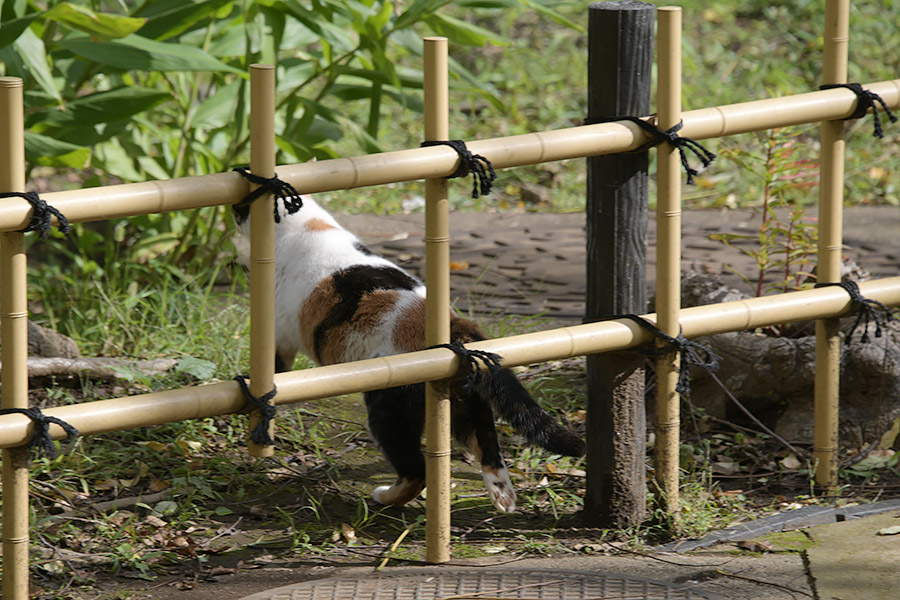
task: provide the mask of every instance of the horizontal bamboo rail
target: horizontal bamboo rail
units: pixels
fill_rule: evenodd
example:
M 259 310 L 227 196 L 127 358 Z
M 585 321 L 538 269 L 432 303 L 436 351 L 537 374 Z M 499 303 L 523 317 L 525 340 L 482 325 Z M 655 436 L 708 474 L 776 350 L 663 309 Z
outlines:
M 48 408 L 44 413 L 67 421 L 86 435 L 235 413 L 245 409 L 245 401 L 234 381 L 120 398 Z M 459 365 L 457 357 L 444 348 L 277 374 L 274 379 L 279 391 L 272 404 L 281 405 L 356 392 L 447 378 L 456 373 Z M 684 309 L 680 312 L 680 323 L 687 338 L 820 318 L 842 316 L 853 309 L 846 291 L 830 287 Z M 470 347 L 500 354 L 506 367 L 636 347 L 653 341 L 652 335 L 630 320 L 616 320 L 567 327 L 474 343 Z M 19 415 L 0 416 L 0 448 L 21 446 L 30 440 L 31 424 L 26 417 Z M 900 306 L 900 280 L 899 276 L 860 283 L 861 294 L 890 306 Z M 51 424 L 50 432 L 56 440 L 66 437 L 61 428 Z M 645 316 L 655 322 L 655 314 Z
M 60 210 L 72 223 L 235 203 L 247 195 L 250 186 L 239 174 L 229 173 L 47 193 L 41 197 Z M 455 171 L 459 156 L 451 149 L 440 146 L 281 166 L 277 168 L 278 176 L 304 193 L 316 193 L 447 176 Z M 844 118 L 852 114 L 857 102 L 855 94 L 847 89 L 834 89 L 683 112 L 684 128 L 678 133 L 696 140 L 766 129 Z M 634 124 L 621 122 L 598 124 L 469 142 L 468 147 L 474 153 L 487 156 L 496 169 L 634 150 L 646 141 L 646 134 Z M 0 205 L 0 231 L 19 231 L 29 223 L 30 205 L 25 201 L 10 200 Z M 864 84 L 867 89 L 879 94 L 890 108 L 900 108 L 900 79 Z

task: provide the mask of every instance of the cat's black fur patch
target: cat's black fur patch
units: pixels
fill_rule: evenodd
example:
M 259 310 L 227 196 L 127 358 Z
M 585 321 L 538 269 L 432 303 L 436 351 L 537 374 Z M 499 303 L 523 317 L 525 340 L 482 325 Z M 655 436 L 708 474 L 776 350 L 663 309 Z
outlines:
M 421 284 L 401 269 L 391 266 L 355 265 L 336 272 L 332 275 L 334 292 L 339 300 L 334 307 L 315 329 L 313 350 L 316 360 L 321 363 L 322 351 L 328 334 L 331 329 L 351 320 L 358 310 L 360 301 L 364 295 L 376 290 L 413 290 Z
M 354 243 L 354 248 L 358 251 L 365 255 L 370 256 L 376 255 L 370 250 L 361 242 L 358 241 Z

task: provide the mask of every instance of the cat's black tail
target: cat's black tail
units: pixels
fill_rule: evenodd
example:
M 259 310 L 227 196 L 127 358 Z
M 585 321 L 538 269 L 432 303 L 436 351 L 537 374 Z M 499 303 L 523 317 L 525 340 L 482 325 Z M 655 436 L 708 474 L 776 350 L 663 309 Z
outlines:
M 538 405 L 517 378 L 514 373 L 507 369 L 500 368 L 487 371 L 482 374 L 480 385 L 476 386 L 478 392 L 514 430 L 531 443 L 538 445 L 554 453 L 569 456 L 583 456 L 585 452 L 585 443 L 581 438 L 558 423 L 556 419 Z

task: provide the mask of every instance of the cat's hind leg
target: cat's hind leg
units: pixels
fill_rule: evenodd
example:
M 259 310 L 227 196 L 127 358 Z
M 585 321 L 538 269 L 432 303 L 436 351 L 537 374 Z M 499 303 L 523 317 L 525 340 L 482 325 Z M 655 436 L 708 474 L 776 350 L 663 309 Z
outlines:
M 416 498 L 425 486 L 425 463 L 421 447 L 421 438 L 424 425 L 424 384 L 366 392 L 364 396 L 368 412 L 369 428 L 378 446 L 397 473 L 398 478 L 392 486 L 378 486 L 373 492 L 373 499 L 382 505 L 401 506 Z
M 477 396 L 464 394 L 454 402 L 453 427 L 454 435 L 460 443 L 467 445 L 481 464 L 482 478 L 492 504 L 501 512 L 508 514 L 516 510 L 516 494 L 500 449 L 493 413 L 490 407 Z

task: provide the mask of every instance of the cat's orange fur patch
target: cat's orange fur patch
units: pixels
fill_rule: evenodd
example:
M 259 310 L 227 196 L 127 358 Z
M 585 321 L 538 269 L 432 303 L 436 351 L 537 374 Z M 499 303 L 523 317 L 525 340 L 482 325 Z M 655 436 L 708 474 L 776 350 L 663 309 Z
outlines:
M 407 307 L 398 317 L 395 323 L 392 334 L 392 344 L 401 352 L 409 352 L 422 350 L 424 346 L 425 304 L 424 299 L 417 298 L 413 304 Z
M 309 218 L 305 224 L 305 228 L 309 231 L 323 231 L 337 228 L 335 226 L 322 219 L 316 218 Z
M 334 288 L 334 280 L 330 277 L 322 280 L 305 300 L 300 310 L 299 319 L 299 324 L 301 340 L 308 352 L 314 353 L 314 336 L 316 328 L 325 318 L 339 301 Z M 321 361 L 321 357 L 312 357 L 317 359 Z
M 383 322 L 385 315 L 394 309 L 400 294 L 394 290 L 376 290 L 364 295 L 360 300 L 358 308 L 353 318 L 354 329 L 362 333 L 370 333 Z

